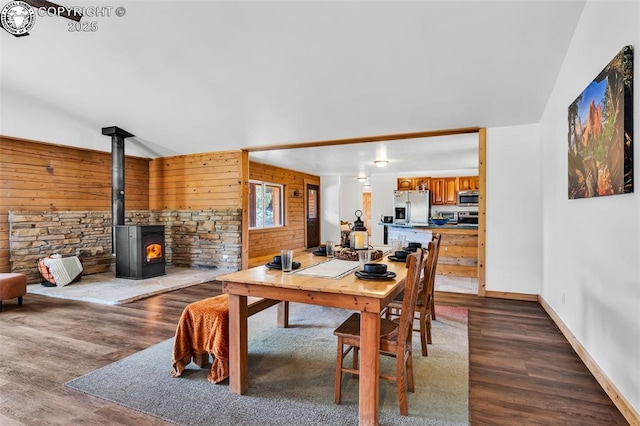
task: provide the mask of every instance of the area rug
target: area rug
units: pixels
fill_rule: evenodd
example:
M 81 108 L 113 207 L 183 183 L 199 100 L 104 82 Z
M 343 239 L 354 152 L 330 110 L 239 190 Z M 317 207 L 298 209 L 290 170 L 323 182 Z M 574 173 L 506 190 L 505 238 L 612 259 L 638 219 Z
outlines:
M 219 276 L 230 272 L 229 270 L 219 269 L 194 269 L 173 267 L 167 266 L 165 275 L 139 280 L 135 280 L 115 277 L 115 272 L 87 275 L 77 282 L 63 287 L 46 287 L 39 284 L 27 285 L 27 293 L 36 294 L 57 298 L 76 300 L 108 305 L 114 305 L 126 303 L 161 293 L 215 280 Z
M 358 421 L 358 380 L 346 374 L 343 380 L 342 404 L 333 404 L 335 364 L 337 345 L 333 330 L 352 313 L 346 310 L 291 303 L 290 329 L 276 328 L 276 309 L 268 309 L 249 318 L 249 390 L 244 396 L 229 393 L 228 380 L 216 385 L 207 381 L 208 370 L 190 364 L 181 377 L 172 378 L 170 374 L 173 338 L 64 384 L 71 388 L 180 425 L 356 425 Z M 433 344 L 429 346 L 429 357 L 421 357 L 419 337 L 415 332 L 414 347 L 415 393 L 408 393 L 409 417 L 400 416 L 395 382 L 380 381 L 380 425 L 468 425 L 468 358 L 467 309 L 436 306 L 437 319 L 433 325 Z M 393 359 L 382 356 L 381 371 L 387 371 L 394 366 Z

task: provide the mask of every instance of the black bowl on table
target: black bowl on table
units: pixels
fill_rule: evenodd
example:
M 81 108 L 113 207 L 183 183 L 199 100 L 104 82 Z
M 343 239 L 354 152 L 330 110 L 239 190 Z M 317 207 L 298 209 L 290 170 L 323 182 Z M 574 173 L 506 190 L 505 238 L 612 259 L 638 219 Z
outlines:
M 387 265 L 378 263 L 366 263 L 363 268 L 364 272 L 371 274 L 379 274 L 381 275 L 386 273 L 387 271 Z
M 402 250 L 400 251 L 396 251 L 394 254 L 395 259 L 406 260 L 407 256 L 408 256 L 409 252 Z
M 418 242 L 410 242 L 407 244 L 407 248 L 410 249 L 415 249 L 420 248 L 422 247 L 422 243 Z
M 279 255 L 277 255 L 273 257 L 272 262 L 274 264 L 281 264 L 281 256 Z

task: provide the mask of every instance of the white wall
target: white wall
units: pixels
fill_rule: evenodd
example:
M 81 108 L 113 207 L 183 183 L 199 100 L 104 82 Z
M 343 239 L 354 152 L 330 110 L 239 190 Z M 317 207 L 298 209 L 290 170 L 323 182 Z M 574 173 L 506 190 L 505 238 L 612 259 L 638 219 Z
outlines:
M 340 177 L 340 219 L 349 222 L 352 226 L 356 218 L 355 211 L 363 209 L 362 197 L 363 189 L 363 184 L 352 177 Z M 364 220 L 364 215 L 361 219 Z
M 321 241 L 322 243 L 328 240 L 339 242 L 340 238 L 340 177 L 336 176 L 320 176 L 320 201 L 322 213 L 321 214 Z
M 540 171 L 540 142 L 538 125 L 521 126 L 487 129 L 486 172 L 486 289 L 492 291 L 535 294 L 540 294 L 542 278 L 542 235 Z
M 384 243 L 384 225 L 378 225 L 381 216 L 393 216 L 393 192 L 397 186 L 397 176 L 390 174 L 385 175 L 371 175 L 372 192 L 371 199 L 371 220 L 372 224 L 371 235 L 371 244 L 379 245 Z
M 543 282 L 541 294 L 635 410 L 640 411 L 640 194 L 636 193 L 587 199 L 569 200 L 567 193 L 567 108 L 622 47 L 630 44 L 635 45 L 635 87 L 634 116 L 636 145 L 640 120 L 639 96 L 637 79 L 639 66 L 637 50 L 640 46 L 640 2 L 609 2 L 589 1 L 585 7 L 555 86 L 540 123 L 543 202 Z M 636 147 L 634 174 L 637 189 L 640 177 Z
M 111 152 L 111 137 L 102 135 L 101 128 L 115 125 L 135 134 L 135 128 L 128 127 L 126 123 L 118 123 L 108 122 L 98 123 L 89 121 L 79 113 L 61 110 L 58 105 L 54 106 L 43 103 L 41 99 L 31 98 L 24 94 L 17 94 L 11 87 L 2 87 L 2 109 L 0 113 L 0 134 L 32 140 L 91 149 L 107 152 Z M 132 138 L 125 141 L 125 154 L 142 157 L 149 157 L 149 149 L 141 149 L 141 142 Z

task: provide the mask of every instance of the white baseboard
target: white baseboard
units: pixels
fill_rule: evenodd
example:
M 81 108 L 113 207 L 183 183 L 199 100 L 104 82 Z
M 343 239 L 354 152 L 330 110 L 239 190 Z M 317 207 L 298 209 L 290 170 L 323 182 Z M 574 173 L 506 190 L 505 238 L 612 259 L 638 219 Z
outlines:
M 561 331 L 570 344 L 586 366 L 590 371 L 624 417 L 633 426 L 640 426 L 640 414 L 633 408 L 616 387 L 600 368 L 587 351 L 542 296 L 538 296 L 538 301 Z

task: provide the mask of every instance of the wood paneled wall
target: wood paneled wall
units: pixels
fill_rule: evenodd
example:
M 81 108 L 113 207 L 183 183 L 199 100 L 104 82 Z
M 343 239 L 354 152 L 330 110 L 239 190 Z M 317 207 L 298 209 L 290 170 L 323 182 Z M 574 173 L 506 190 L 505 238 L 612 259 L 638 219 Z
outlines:
M 8 211 L 102 211 L 111 209 L 111 153 L 0 136 L 0 178 L 2 182 L 0 189 L 0 272 L 11 272 L 10 259 Z M 151 160 L 127 156 L 125 162 L 125 210 L 157 210 L 196 211 L 241 210 L 243 205 L 243 191 L 247 185 L 246 176 L 247 154 L 240 151 L 217 152 L 160 158 Z M 255 257 L 276 252 L 282 248 L 305 249 L 305 183 L 320 185 L 320 177 L 252 162 L 249 165 L 249 178 L 283 184 L 285 188 L 286 225 L 282 228 L 251 231 L 248 239 L 243 235 L 243 256 Z
M 153 159 L 150 165 L 150 203 L 151 209 L 160 210 L 177 210 L 204 211 L 211 212 L 225 210 L 240 211 L 242 219 L 240 225 L 240 240 L 237 244 L 241 248 L 237 259 L 228 259 L 229 262 L 246 266 L 248 262 L 248 251 L 245 246 L 246 234 L 246 224 L 242 223 L 247 215 L 243 211 L 243 192 L 248 187 L 246 176 L 246 170 L 248 162 L 248 153 L 238 150 L 234 150 L 169 157 Z
M 249 179 L 281 184 L 284 185 L 285 203 L 285 227 L 249 231 L 249 257 L 252 258 L 279 252 L 282 248 L 295 249 L 302 249 L 306 248 L 305 185 L 308 184 L 321 185 L 319 176 L 312 175 L 255 162 L 250 162 L 249 169 Z M 297 191 L 298 196 L 293 195 Z
M 0 136 L 0 226 L 0 272 L 10 272 L 8 212 L 13 210 L 28 211 L 60 211 L 95 210 L 102 211 L 111 209 L 111 153 L 64 146 L 15 138 Z M 125 205 L 126 209 L 144 210 L 149 209 L 149 159 L 127 156 L 125 160 L 125 184 L 126 196 Z
M 242 185 L 241 168 L 242 151 L 225 151 L 220 152 L 187 155 L 152 159 L 150 165 L 150 179 L 149 202 L 151 209 L 160 210 L 201 210 L 242 209 Z

